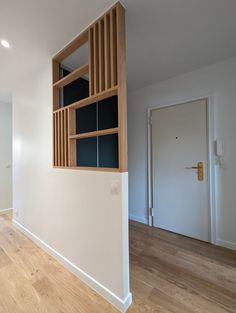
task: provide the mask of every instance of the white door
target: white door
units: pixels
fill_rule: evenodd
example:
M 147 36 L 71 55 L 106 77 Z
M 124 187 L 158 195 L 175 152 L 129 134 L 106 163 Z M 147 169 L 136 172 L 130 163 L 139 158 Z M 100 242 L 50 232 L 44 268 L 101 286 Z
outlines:
M 154 226 L 177 233 L 205 241 L 209 241 L 209 210 L 208 206 L 207 147 L 207 105 L 206 100 L 200 100 L 155 110 L 152 111 L 152 146 L 153 190 L 153 202 Z M 201 168 L 196 169 L 198 162 L 203 162 L 203 180 L 199 180 L 198 173 L 201 177 Z

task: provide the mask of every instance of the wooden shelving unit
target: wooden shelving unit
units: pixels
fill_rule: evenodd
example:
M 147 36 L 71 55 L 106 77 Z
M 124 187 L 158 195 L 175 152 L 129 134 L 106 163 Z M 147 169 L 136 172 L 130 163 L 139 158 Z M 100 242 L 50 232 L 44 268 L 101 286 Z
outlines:
M 109 98 L 113 96 L 118 95 L 118 87 L 116 86 L 105 91 L 98 93 L 97 94 L 81 100 L 73 103 L 65 107 L 56 109 L 53 113 L 58 112 L 65 109 L 65 108 L 70 109 L 76 109 L 89 105 L 98 101 L 100 101 Z
M 86 170 L 107 171 L 118 171 L 123 172 L 127 171 L 127 115 L 126 92 L 126 72 L 125 49 L 125 10 L 119 2 L 108 11 L 58 53 L 55 56 L 52 61 L 53 69 L 53 163 L 54 167 Z M 113 97 L 117 97 L 117 124 L 113 127 L 105 129 L 99 129 L 97 120 L 97 129 L 82 133 L 77 133 L 77 115 L 80 114 L 80 109 L 97 104 L 96 110 L 100 110 L 101 102 Z M 116 167 L 100 167 L 100 162 L 95 166 L 80 166 L 78 155 L 86 153 L 78 148 L 78 140 L 81 144 L 81 140 L 97 138 L 97 149 L 100 149 L 100 143 L 99 138 L 106 136 L 109 138 L 111 147 L 114 147 L 112 136 L 118 135 L 118 146 L 114 153 L 117 153 L 118 162 Z M 89 73 L 89 96 L 63 107 L 60 106 L 60 90 L 82 77 L 82 76 Z M 60 63 L 88 41 L 89 47 L 89 63 L 84 65 L 73 71 L 64 77 L 60 77 Z M 108 152 L 107 146 L 103 153 Z M 96 150 L 98 154 L 103 152 Z M 104 159 L 104 155 L 103 157 L 98 159 Z
M 119 132 L 119 129 L 117 128 L 113 128 L 111 129 L 112 128 L 104 130 L 90 132 L 86 133 L 71 135 L 70 134 L 69 139 L 74 139 L 87 138 L 99 136 L 113 134 L 115 134 Z
M 55 82 L 53 85 L 54 88 L 61 88 L 72 82 L 77 79 L 81 77 L 89 72 L 89 65 L 87 64 L 72 72 L 72 73 L 61 79 Z

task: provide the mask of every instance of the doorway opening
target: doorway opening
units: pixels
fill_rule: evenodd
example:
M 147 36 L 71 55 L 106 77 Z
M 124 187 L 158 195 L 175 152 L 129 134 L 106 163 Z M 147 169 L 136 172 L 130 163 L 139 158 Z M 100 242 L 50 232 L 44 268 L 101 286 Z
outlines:
M 11 103 L 4 103 L 0 102 L 0 148 L 1 146 L 0 153 L 0 211 L 0 215 L 7 213 L 12 211 L 12 107 Z

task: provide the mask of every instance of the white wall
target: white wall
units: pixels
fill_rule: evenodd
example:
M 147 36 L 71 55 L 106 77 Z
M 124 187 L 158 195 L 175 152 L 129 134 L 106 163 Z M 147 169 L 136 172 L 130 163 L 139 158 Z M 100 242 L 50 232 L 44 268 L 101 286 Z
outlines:
M 141 221 L 146 222 L 147 218 L 147 108 L 164 106 L 187 100 L 211 95 L 213 100 L 214 108 L 214 138 L 220 138 L 223 140 L 225 152 L 225 168 L 221 169 L 215 166 L 216 184 L 216 207 L 217 217 L 216 234 L 218 244 L 224 245 L 236 249 L 236 229 L 235 225 L 236 217 L 236 193 L 235 191 L 236 183 L 236 97 L 236 57 L 177 77 L 172 79 L 154 84 L 133 92 L 128 95 L 128 120 L 129 142 L 129 188 L 130 192 L 129 201 L 129 213 L 131 218 Z
M 7 209 L 12 208 L 12 105 L 7 103 L 0 103 L 0 212 Z
M 22 83 L 13 94 L 13 154 L 14 170 L 13 174 L 14 196 L 13 203 L 15 224 L 60 260 L 68 267 L 114 304 L 121 309 L 130 301 L 129 286 L 128 237 L 128 174 L 55 169 L 52 168 L 52 118 L 51 63 L 49 59 L 42 66 L 42 70 L 31 75 L 26 82 Z M 118 183 L 119 189 L 118 194 L 112 194 L 110 184 L 114 181 Z M 50 246 L 49 249 L 44 243 Z M 67 259 L 65 263 L 63 257 Z

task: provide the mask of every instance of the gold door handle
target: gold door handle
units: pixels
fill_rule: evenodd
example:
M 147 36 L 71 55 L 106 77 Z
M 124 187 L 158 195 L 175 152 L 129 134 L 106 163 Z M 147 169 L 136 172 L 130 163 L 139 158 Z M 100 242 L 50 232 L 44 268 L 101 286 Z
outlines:
M 201 181 L 205 180 L 204 179 L 204 169 L 203 162 L 198 162 L 197 166 L 185 167 L 185 169 L 197 169 L 198 176 L 198 180 Z

